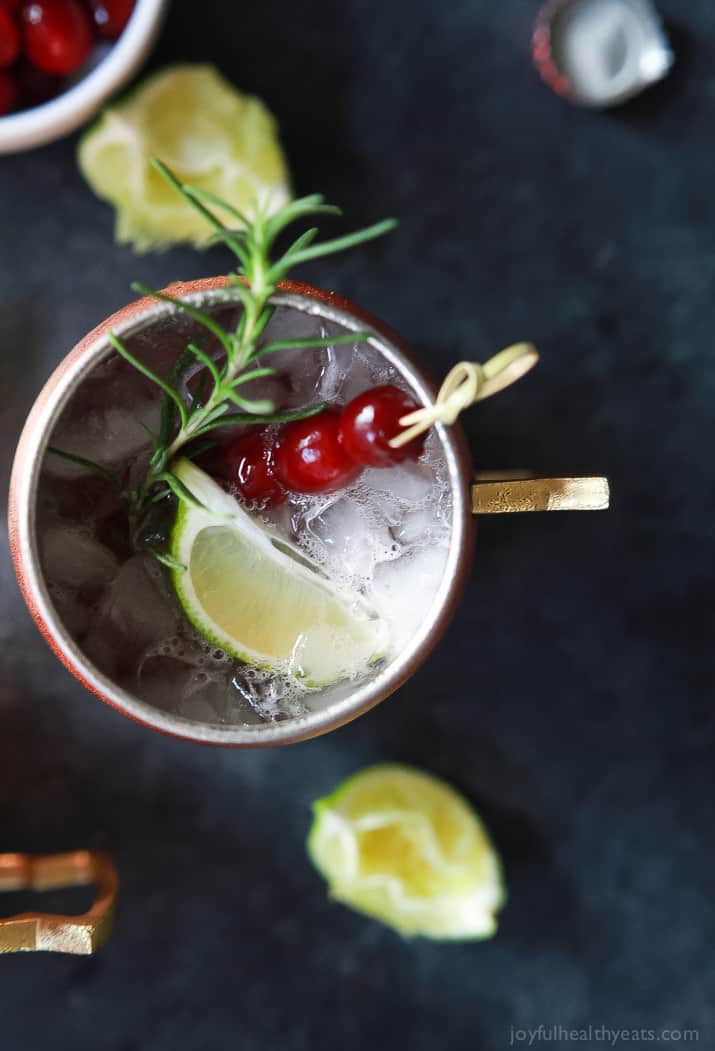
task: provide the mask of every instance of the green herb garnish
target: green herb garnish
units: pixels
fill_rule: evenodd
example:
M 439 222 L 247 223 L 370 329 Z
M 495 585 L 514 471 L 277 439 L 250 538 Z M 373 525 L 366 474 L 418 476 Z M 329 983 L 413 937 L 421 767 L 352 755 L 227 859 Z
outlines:
M 311 339 L 284 339 L 258 345 L 275 309 L 269 301 L 294 265 L 342 251 L 385 234 L 397 225 L 392 218 L 346 236 L 317 243 L 318 227 L 311 227 L 294 240 L 284 253 L 272 259 L 277 239 L 295 222 L 322 215 L 341 215 L 340 210 L 316 194 L 292 201 L 269 218 L 264 206 L 251 219 L 214 195 L 181 182 L 164 164 L 155 159 L 151 164 L 214 229 L 216 238 L 232 250 L 239 264 L 229 276 L 231 287 L 243 308 L 235 330 L 226 330 L 210 315 L 192 305 L 134 282 L 133 291 L 171 304 L 203 326 L 220 344 L 221 352 L 216 358 L 191 341 L 177 358 L 167 378 L 163 379 L 132 355 L 116 333 L 108 334 L 113 347 L 134 367 L 163 391 L 159 432 L 149 432 L 154 449 L 145 473 L 137 485 L 122 492 L 128 511 L 130 534 L 133 545 L 164 561 L 165 554 L 144 536 L 147 516 L 155 505 L 172 494 L 181 500 L 194 500 L 170 468 L 177 455 L 197 455 L 200 441 L 217 428 L 240 423 L 275 423 L 308 417 L 323 409 L 323 404 L 292 412 L 277 412 L 273 401 L 247 399 L 241 389 L 249 381 L 274 375 L 276 370 L 262 360 L 275 351 L 364 341 L 370 333 L 362 332 Z M 198 386 L 192 395 L 184 380 L 199 364 Z M 233 230 L 216 213 L 216 208 L 241 226 Z M 54 448 L 49 451 L 78 462 L 78 458 Z M 107 476 L 105 468 L 82 461 Z

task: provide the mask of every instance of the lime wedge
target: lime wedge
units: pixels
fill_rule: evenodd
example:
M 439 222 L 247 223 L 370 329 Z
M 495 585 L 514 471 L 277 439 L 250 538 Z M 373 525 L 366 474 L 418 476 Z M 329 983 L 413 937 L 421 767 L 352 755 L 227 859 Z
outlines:
M 388 925 L 404 936 L 421 936 L 442 940 L 484 939 L 496 933 L 496 914 L 506 899 L 499 860 L 483 826 L 472 807 L 443 780 L 404 765 L 385 764 L 369 768 L 348 779 L 334 793 L 314 803 L 314 817 L 307 844 L 312 861 L 328 883 L 331 897 Z
M 278 673 L 294 674 L 311 686 L 325 685 L 357 675 L 387 651 L 388 627 L 369 607 L 359 594 L 338 588 L 303 553 L 244 510 L 237 501 L 190 461 L 183 459 L 171 469 L 205 510 L 181 501 L 170 539 L 170 554 L 186 568 L 172 571 L 175 590 L 187 617 L 204 638 L 244 662 Z
M 206 221 L 173 190 L 150 164 L 151 157 L 159 157 L 184 181 L 214 193 L 246 215 L 268 201 L 269 213 L 278 209 L 290 199 L 289 179 L 285 160 L 278 140 L 276 122 L 263 103 L 255 97 L 241 94 L 210 65 L 183 65 L 166 68 L 143 81 L 124 99 L 107 108 L 80 141 L 78 156 L 80 169 L 96 194 L 116 206 L 116 240 L 133 244 L 138 251 L 164 247 L 183 240 L 203 247 L 213 235 Z

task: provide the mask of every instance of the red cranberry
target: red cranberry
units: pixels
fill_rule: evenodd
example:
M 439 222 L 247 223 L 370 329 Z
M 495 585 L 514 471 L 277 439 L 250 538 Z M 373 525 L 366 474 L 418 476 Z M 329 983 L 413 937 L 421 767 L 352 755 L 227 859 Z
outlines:
M 218 448 L 211 451 L 202 459 L 202 463 L 211 474 L 236 486 L 246 501 L 257 501 L 274 507 L 286 499 L 287 493 L 273 475 L 273 456 L 265 431 L 257 429 L 239 435 Z
M 398 435 L 402 429 L 398 420 L 421 407 L 404 392 L 392 385 L 384 385 L 367 390 L 350 401 L 342 413 L 340 425 L 340 441 L 347 454 L 356 462 L 364 466 L 387 467 L 408 459 L 417 459 L 423 450 L 426 434 L 420 435 L 405 445 L 393 449 L 389 444 L 390 440 Z
M 88 0 L 91 11 L 96 34 L 103 39 L 114 40 L 118 38 L 124 29 L 132 13 L 134 5 L 134 0 Z
M 8 67 L 14 63 L 20 51 L 20 33 L 15 21 L 9 9 L 0 5 L 0 68 Z
M 15 104 L 17 93 L 16 83 L 11 73 L 0 69 L 0 117 L 9 114 L 13 109 Z
M 33 65 L 46 72 L 66 75 L 75 71 L 86 59 L 92 47 L 93 39 L 90 20 L 79 0 L 30 0 L 24 7 L 22 13 L 24 24 L 24 45 L 26 54 Z
M 359 474 L 360 469 L 346 453 L 339 441 L 340 411 L 332 409 L 325 409 L 311 417 L 285 424 L 279 432 L 274 451 L 274 472 L 279 481 L 289 490 L 304 493 L 314 493 L 336 490 L 350 483 Z

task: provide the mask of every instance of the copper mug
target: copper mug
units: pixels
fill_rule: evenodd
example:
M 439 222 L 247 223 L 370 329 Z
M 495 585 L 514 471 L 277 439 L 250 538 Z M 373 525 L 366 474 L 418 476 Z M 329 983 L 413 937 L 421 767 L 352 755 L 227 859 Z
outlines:
M 460 425 L 435 425 L 448 473 L 452 500 L 451 536 L 443 575 L 427 616 L 402 652 L 368 680 L 324 708 L 285 721 L 250 724 L 225 724 L 195 721 L 156 707 L 119 686 L 95 667 L 72 638 L 53 605 L 41 567 L 36 526 L 38 486 L 44 455 L 57 421 L 88 375 L 117 355 L 107 337 L 111 329 L 138 353 L 148 355 L 155 370 L 163 366 L 150 357 L 160 345 L 175 354 L 179 345 L 170 348 L 172 327 L 183 316 L 172 305 L 142 298 L 124 307 L 93 330 L 68 354 L 48 380 L 30 412 L 18 446 L 12 474 L 9 507 L 9 535 L 15 569 L 22 593 L 38 628 L 60 661 L 91 691 L 109 705 L 147 727 L 188 740 L 232 746 L 277 745 L 311 738 L 347 723 L 389 696 L 412 676 L 439 641 L 456 609 L 470 571 L 475 535 L 474 514 L 557 509 L 599 510 L 608 506 L 608 484 L 605 478 L 543 479 L 489 477 L 475 481 L 469 451 Z M 319 319 L 334 332 L 370 332 L 369 342 L 403 378 L 421 404 L 432 404 L 436 388 L 397 335 L 384 324 L 334 293 L 287 282 L 273 298 L 274 305 Z M 206 309 L 219 309 L 236 301 L 225 277 L 173 285 L 167 292 Z

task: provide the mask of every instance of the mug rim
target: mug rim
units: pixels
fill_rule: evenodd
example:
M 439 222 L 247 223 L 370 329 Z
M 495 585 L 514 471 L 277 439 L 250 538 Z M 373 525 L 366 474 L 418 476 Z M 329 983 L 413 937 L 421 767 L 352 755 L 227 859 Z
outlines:
M 30 410 L 18 444 L 11 475 L 8 517 L 11 555 L 22 596 L 40 632 L 60 662 L 90 691 L 111 707 L 144 726 L 184 740 L 233 747 L 261 747 L 292 743 L 315 737 L 353 721 L 393 693 L 411 677 L 440 640 L 452 618 L 467 581 L 473 555 L 474 527 L 470 504 L 471 462 L 467 442 L 459 425 L 436 427 L 448 469 L 453 504 L 450 543 L 443 575 L 424 622 L 407 647 L 371 679 L 334 704 L 291 719 L 253 726 L 201 723 L 162 710 L 122 688 L 96 668 L 72 638 L 54 609 L 40 565 L 35 525 L 37 488 L 47 445 L 61 412 L 89 372 L 115 352 L 106 336 L 110 330 L 126 336 L 164 315 L 171 315 L 177 308 L 145 296 L 126 305 L 91 330 L 62 360 L 50 376 Z M 283 282 L 271 302 L 325 318 L 349 330 L 360 331 L 367 325 L 373 333 L 367 341 L 395 365 L 423 402 L 434 397 L 435 385 L 398 335 L 389 326 L 336 293 L 295 282 Z M 226 301 L 231 281 L 223 276 L 172 284 L 164 291 L 175 298 Z

